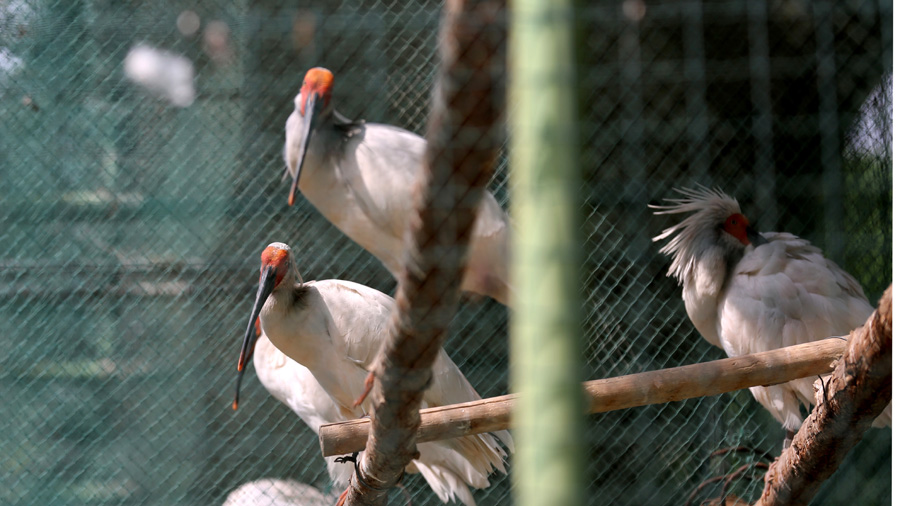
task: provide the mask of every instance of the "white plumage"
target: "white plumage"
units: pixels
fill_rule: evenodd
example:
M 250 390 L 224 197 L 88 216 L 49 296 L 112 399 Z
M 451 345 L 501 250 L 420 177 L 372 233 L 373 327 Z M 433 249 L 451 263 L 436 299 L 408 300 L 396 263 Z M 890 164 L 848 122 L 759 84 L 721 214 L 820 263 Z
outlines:
M 317 489 L 309 485 L 294 481 L 269 478 L 264 478 L 243 484 L 229 494 L 222 506 L 332 506 L 336 498 L 325 495 Z
M 757 233 L 741 212 L 738 202 L 721 191 L 700 187 L 694 190 L 680 189 L 685 198 L 669 200 L 671 205 L 650 207 L 660 210 L 655 214 L 692 213 L 681 222 L 663 231 L 654 241 L 670 239 L 660 251 L 674 258 L 667 274 L 676 278 L 683 287 L 682 295 L 689 318 L 704 338 L 714 345 L 724 349 L 728 356 L 740 356 L 847 334 L 864 323 L 874 310 L 867 300 L 858 282 L 807 241 L 788 233 Z M 818 378 L 804 378 L 784 384 L 751 388 L 752 395 L 789 431 L 797 431 L 803 420 L 799 406 L 815 404 L 814 383 Z M 890 426 L 890 404 L 875 422 L 874 426 Z
M 275 347 L 263 332 L 257 339 L 253 354 L 253 361 L 257 376 L 269 393 L 292 410 L 317 434 L 321 425 L 347 420 L 340 413 L 338 407 L 330 396 L 319 384 L 309 369 L 291 359 Z M 346 487 L 353 472 L 353 464 L 335 463 L 336 456 L 325 458 L 328 473 L 336 487 Z
M 295 109 L 286 121 L 284 158 L 292 183 L 288 204 L 293 204 L 296 187 L 337 228 L 380 260 L 396 279 L 402 275 L 405 236 L 414 212 L 414 189 L 418 184 L 424 161 L 426 142 L 422 137 L 393 126 L 350 121 L 335 111 L 331 102 L 333 74 L 324 68 L 313 68 L 307 72 L 302 88 L 295 99 Z M 489 192 L 481 190 L 482 197 L 470 243 L 469 257 L 461 286 L 461 290 L 489 296 L 508 306 L 508 271 L 508 217 Z
M 297 412 L 309 425 L 359 418 L 372 409 L 371 395 L 359 407 L 353 404 L 363 391 L 368 371 L 380 350 L 394 306 L 392 298 L 374 289 L 348 281 L 334 280 L 303 282 L 296 270 L 293 255 L 289 247 L 282 243 L 272 243 L 263 251 L 260 279 L 260 287 L 248 327 L 239 363 L 239 371 L 243 368 L 254 348 L 255 334 L 253 324 L 258 316 L 264 333 L 281 352 L 306 367 L 330 399 L 330 404 L 306 379 L 302 381 L 308 390 L 299 401 L 294 390 L 299 386 L 267 385 L 267 389 Z M 506 474 L 505 461 L 506 454 L 499 441 L 513 451 L 513 440 L 507 431 L 419 444 L 420 457 L 411 463 L 407 471 L 420 472 L 444 503 L 455 497 L 468 505 L 475 505 L 469 487 L 484 488 L 490 485 L 488 477 L 495 469 Z M 477 400 L 481 398 L 442 349 L 432 369 L 433 377 L 431 385 L 424 393 L 422 408 Z M 274 371 L 263 361 L 268 370 L 259 375 L 264 384 L 274 377 Z M 272 350 L 262 350 L 271 357 L 277 357 Z M 338 479 L 330 466 L 331 478 Z

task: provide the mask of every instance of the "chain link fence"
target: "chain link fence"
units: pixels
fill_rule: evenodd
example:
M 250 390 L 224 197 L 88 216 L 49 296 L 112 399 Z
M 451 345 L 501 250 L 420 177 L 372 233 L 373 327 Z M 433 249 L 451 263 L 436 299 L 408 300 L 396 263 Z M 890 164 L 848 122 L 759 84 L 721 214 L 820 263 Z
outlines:
M 239 412 L 230 409 L 238 345 L 257 281 L 259 251 L 272 240 L 292 244 L 304 279 L 349 279 L 392 294 L 396 282 L 377 260 L 337 231 L 302 198 L 289 209 L 281 156 L 283 127 L 306 68 L 324 65 L 336 74 L 335 104 L 344 115 L 424 133 L 437 61 L 435 48 L 441 5 L 435 2 L 309 2 L 218 0 L 195 5 L 173 0 L 149 2 L 9 0 L 0 2 L 0 186 L 2 213 L 0 313 L 8 324 L 2 338 L 8 354 L 0 360 L 0 396 L 5 414 L 0 437 L 0 504 L 86 504 L 219 505 L 240 484 L 266 477 L 296 480 L 332 492 L 315 434 L 249 376 Z M 697 183 L 719 186 L 737 198 L 761 230 L 787 230 L 814 242 L 862 283 L 873 303 L 891 281 L 891 2 L 627 0 L 583 6 L 580 81 L 582 89 L 585 379 L 609 377 L 720 358 L 725 354 L 705 343 L 687 319 L 675 281 L 665 277 L 666 260 L 649 240 L 671 222 L 651 214 L 646 205 L 674 195 L 672 188 Z M 589 504 L 683 504 L 704 480 L 733 471 L 756 456 L 735 453 L 709 458 L 715 449 L 741 444 L 779 452 L 783 431 L 746 391 L 589 417 Z M 463 301 L 445 348 L 484 398 L 508 392 L 507 317 L 505 307 L 487 299 Z M 871 431 L 817 496 L 816 505 L 890 503 L 890 430 Z M 189 63 L 188 89 L 174 98 L 125 77 L 127 53 L 137 45 L 160 48 Z M 479 504 L 509 504 L 510 479 L 495 476 L 491 488 L 474 492 Z M 440 504 L 419 476 L 404 481 L 414 503 Z M 505 155 L 490 186 L 502 206 L 509 206 Z M 762 488 L 757 480 L 736 480 L 727 491 L 753 499 Z M 406 504 L 399 491 L 391 501 Z

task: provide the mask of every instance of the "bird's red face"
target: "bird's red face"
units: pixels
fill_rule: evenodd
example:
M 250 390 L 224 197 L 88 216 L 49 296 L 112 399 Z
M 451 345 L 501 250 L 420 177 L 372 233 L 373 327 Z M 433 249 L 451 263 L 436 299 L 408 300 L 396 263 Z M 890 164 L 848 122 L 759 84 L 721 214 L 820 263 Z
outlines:
M 305 77 L 299 94 L 295 99 L 295 114 L 299 113 L 299 118 L 294 127 L 285 127 L 292 130 L 286 130 L 287 141 L 293 136 L 297 142 L 290 145 L 286 143 L 286 147 L 294 150 L 292 157 L 294 166 L 287 167 L 292 179 L 288 202 L 289 206 L 293 205 L 304 160 L 312 138 L 314 130 L 319 126 L 319 120 L 328 108 L 332 92 L 334 77 L 330 71 L 324 68 L 317 67 L 309 70 Z M 292 114 L 289 124 L 295 118 Z
M 263 283 L 267 272 L 273 272 L 275 277 L 273 288 L 280 285 L 289 269 L 290 257 L 290 251 L 273 245 L 269 245 L 261 254 L 260 283 Z
M 301 96 L 300 107 L 300 112 L 302 116 L 307 116 L 306 105 L 311 94 L 317 95 L 322 102 L 322 107 L 327 106 L 330 101 L 333 87 L 334 75 L 328 70 L 321 67 L 317 67 L 309 70 L 306 75 L 300 91 Z
M 752 244 L 748 236 L 749 221 L 743 214 L 735 213 L 726 218 L 723 227 L 724 231 L 739 240 L 742 244 L 747 245 Z

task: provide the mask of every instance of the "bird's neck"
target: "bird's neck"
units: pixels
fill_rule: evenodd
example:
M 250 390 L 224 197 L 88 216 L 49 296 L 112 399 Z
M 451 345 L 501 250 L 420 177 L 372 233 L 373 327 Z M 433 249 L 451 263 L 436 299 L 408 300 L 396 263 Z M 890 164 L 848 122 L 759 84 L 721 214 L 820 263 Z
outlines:
M 260 313 L 262 328 L 272 343 L 283 353 L 297 362 L 307 367 L 315 363 L 331 342 L 326 339 L 328 336 L 327 321 L 319 316 L 318 306 L 313 296 L 315 291 L 302 284 L 279 286 L 269 297 Z
M 295 304 L 295 288 L 294 284 L 285 282 L 278 286 L 271 294 L 264 305 L 263 312 L 269 315 L 281 317 L 291 311 L 291 309 Z

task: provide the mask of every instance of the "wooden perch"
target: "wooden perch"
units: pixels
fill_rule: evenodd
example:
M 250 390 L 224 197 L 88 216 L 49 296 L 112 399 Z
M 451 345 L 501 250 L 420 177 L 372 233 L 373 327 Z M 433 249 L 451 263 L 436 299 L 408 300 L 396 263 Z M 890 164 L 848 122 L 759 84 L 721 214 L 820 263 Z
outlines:
M 423 393 L 431 380 L 431 367 L 443 343 L 447 327 L 455 314 L 459 298 L 459 287 L 468 247 L 468 241 L 483 194 L 483 190 L 490 178 L 499 148 L 499 121 L 501 111 L 491 74 L 491 64 L 502 40 L 502 32 L 493 21 L 503 7 L 502 2 L 482 2 L 475 5 L 463 0 L 446 1 L 441 39 L 441 62 L 438 74 L 439 83 L 428 125 L 425 165 L 419 191 L 415 196 L 418 215 L 412 222 L 412 238 L 404 260 L 405 273 L 400 281 L 389 336 L 375 367 L 376 387 L 373 391 L 374 409 L 363 461 L 350 483 L 347 499 L 350 505 L 380 505 L 386 502 L 388 491 L 400 478 L 405 467 L 417 454 L 415 439 Z
M 809 503 L 825 480 L 832 475 L 844 458 L 858 442 L 891 400 L 892 334 L 892 285 L 884 293 L 877 309 L 864 325 L 851 333 L 847 346 L 824 390 L 823 401 L 818 402 L 793 439 L 792 443 L 772 465 L 765 476 L 765 487 L 756 506 L 800 505 Z
M 597 413 L 718 394 L 759 385 L 772 385 L 800 378 L 830 373 L 834 363 L 846 349 L 846 342 L 840 339 L 826 339 L 820 341 L 744 356 L 612 378 L 589 381 L 583 384 L 588 400 L 588 412 Z M 421 411 L 421 424 L 416 433 L 416 442 L 426 442 L 510 428 L 510 412 L 516 396 L 512 394 L 468 403 L 426 409 Z M 358 419 L 351 421 L 322 425 L 319 432 L 320 444 L 324 456 L 347 454 L 364 449 L 369 429 L 370 419 Z

